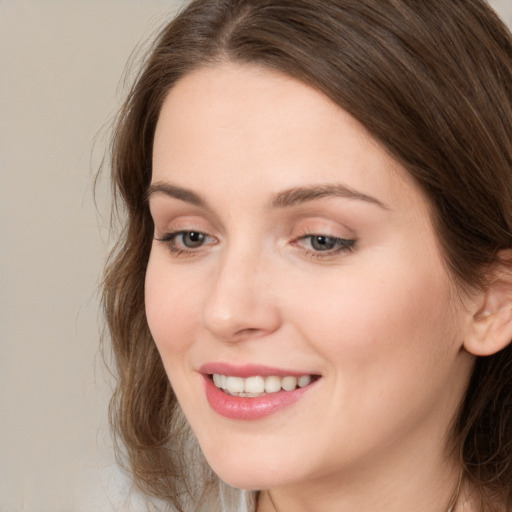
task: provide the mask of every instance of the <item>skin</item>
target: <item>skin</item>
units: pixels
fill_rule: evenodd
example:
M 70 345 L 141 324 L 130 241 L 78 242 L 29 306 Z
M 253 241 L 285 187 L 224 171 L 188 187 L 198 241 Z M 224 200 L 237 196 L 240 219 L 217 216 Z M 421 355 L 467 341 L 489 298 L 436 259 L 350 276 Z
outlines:
M 150 208 L 156 227 L 146 278 L 146 306 L 148 323 L 175 392 L 210 465 L 223 480 L 236 487 L 262 490 L 257 511 L 412 511 L 445 512 L 458 480 L 459 471 L 446 449 L 449 426 L 466 387 L 474 359 L 463 347 L 473 316 L 460 299 L 444 263 L 432 224 L 426 199 L 404 169 L 379 146 L 354 119 L 319 92 L 289 77 L 255 66 L 226 63 L 188 73 L 168 94 L 156 128 Z M 296 403 L 256 422 L 227 419 L 213 411 L 206 400 L 200 366 L 213 361 L 235 364 L 259 364 L 321 375 L 320 381 Z M 285 206 L 271 204 L 275 195 L 296 187 L 310 187 L 338 183 L 360 194 L 354 197 L 331 195 Z M 312 244 L 313 233 L 354 242 L 349 250 L 318 251 Z M 169 232 L 205 232 L 204 244 L 186 248 L 183 235 L 161 242 Z M 165 183 L 196 194 L 177 198 L 156 189 Z

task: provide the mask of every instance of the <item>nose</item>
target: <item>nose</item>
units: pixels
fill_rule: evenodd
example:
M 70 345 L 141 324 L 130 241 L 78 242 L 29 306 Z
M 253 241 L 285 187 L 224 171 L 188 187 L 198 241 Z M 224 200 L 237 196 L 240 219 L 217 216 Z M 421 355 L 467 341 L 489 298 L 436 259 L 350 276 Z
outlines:
M 247 251 L 233 252 L 225 256 L 220 262 L 216 272 L 211 281 L 211 288 L 204 304 L 203 315 L 204 326 L 216 337 L 225 341 L 240 341 L 244 339 L 261 337 L 270 334 L 279 328 L 281 319 L 278 306 L 274 292 L 271 265 L 270 261 L 254 255 L 248 256 Z

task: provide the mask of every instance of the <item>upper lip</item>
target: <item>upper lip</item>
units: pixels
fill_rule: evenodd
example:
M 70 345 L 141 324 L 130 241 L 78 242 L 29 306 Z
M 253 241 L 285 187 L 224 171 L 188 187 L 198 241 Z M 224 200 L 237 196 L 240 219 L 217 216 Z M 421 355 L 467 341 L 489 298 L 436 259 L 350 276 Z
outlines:
M 246 378 L 254 376 L 275 376 L 279 377 L 292 376 L 298 377 L 306 375 L 318 375 L 313 372 L 293 370 L 253 364 L 238 365 L 222 362 L 212 362 L 201 365 L 199 372 L 206 375 L 217 374 Z

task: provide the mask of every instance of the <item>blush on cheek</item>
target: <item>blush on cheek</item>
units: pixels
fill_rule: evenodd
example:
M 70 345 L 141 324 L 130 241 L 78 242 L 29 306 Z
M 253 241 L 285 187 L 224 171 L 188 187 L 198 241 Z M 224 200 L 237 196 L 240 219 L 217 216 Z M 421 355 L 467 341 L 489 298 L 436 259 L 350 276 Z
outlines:
M 429 359 L 440 359 L 446 352 L 447 339 L 455 328 L 451 313 L 451 292 L 446 280 L 436 279 L 419 265 L 412 265 L 412 271 L 407 273 L 403 266 L 396 268 L 390 263 L 387 274 L 376 279 L 369 274 L 366 279 L 347 279 L 338 284 L 339 290 L 311 297 L 306 304 L 295 302 L 302 320 L 311 324 L 311 338 L 323 340 L 317 346 L 329 357 L 336 353 L 336 359 L 358 366 L 370 365 L 389 358 L 391 365 L 398 361 L 398 365 L 415 363 L 420 352 Z M 397 282 L 407 283 L 407 286 L 396 286 Z M 433 336 L 438 342 L 432 342 Z
M 188 347 L 192 345 L 198 322 L 201 317 L 195 300 L 194 285 L 189 284 L 177 286 L 169 276 L 169 270 L 159 272 L 160 268 L 155 264 L 151 265 L 151 258 L 146 275 L 145 290 L 145 306 L 147 322 L 153 338 L 161 355 L 168 354 L 176 354 L 186 351 Z

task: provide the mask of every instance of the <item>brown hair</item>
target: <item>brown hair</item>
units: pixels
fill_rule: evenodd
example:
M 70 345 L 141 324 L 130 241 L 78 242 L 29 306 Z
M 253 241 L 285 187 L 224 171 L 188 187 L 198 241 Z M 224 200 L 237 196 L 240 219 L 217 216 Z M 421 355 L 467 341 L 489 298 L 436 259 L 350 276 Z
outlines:
M 112 174 L 115 191 L 127 210 L 126 228 L 111 257 L 105 276 L 103 300 L 118 373 L 118 385 L 111 404 L 112 424 L 126 451 L 128 464 L 140 487 L 181 509 L 188 498 L 204 499 L 186 478 L 185 469 L 190 435 L 148 329 L 144 307 L 144 282 L 153 229 L 144 195 L 151 179 L 152 142 L 160 108 L 170 87 L 192 70 L 224 60 L 262 65 L 282 72 L 315 87 L 353 116 L 409 171 L 431 202 L 432 214 L 447 265 L 462 290 L 486 286 L 487 270 L 498 261 L 500 251 L 512 247 L 512 39 L 509 31 L 483 0 L 194 0 L 159 34 L 120 114 L 112 145 Z M 479 359 L 452 433 L 466 477 L 489 503 L 497 496 L 499 505 L 512 510 L 512 350 L 509 346 L 494 356 Z M 204 472 L 201 486 L 207 491 L 214 478 L 199 462 L 199 470 Z

